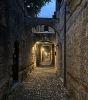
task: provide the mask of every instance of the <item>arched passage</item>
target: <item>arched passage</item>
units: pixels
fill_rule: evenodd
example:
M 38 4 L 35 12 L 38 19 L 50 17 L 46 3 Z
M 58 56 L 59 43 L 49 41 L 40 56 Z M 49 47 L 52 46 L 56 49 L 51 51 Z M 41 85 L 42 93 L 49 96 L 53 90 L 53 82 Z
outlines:
M 25 40 L 30 42 L 25 42 L 28 44 L 26 44 L 27 46 L 25 48 L 28 46 L 29 46 L 29 48 L 32 48 L 29 53 L 31 58 L 32 58 L 32 63 L 34 64 L 34 68 L 40 66 L 42 66 L 40 65 L 45 63 L 41 63 L 41 61 L 43 62 L 46 60 L 42 58 L 45 56 L 43 56 L 43 52 L 41 52 L 41 47 L 49 48 L 50 46 L 51 50 L 50 55 L 52 51 L 52 55 L 54 55 L 49 57 L 49 59 L 48 59 L 46 59 L 48 64 L 47 63 L 47 65 L 45 65 L 45 67 L 49 67 L 47 66 L 49 65 L 50 67 L 53 66 L 51 67 L 56 67 L 56 61 L 55 63 L 56 59 L 56 53 L 55 55 L 56 49 L 56 44 L 57 46 L 56 41 L 56 36 L 59 37 L 59 34 L 57 34 L 56 30 L 54 25 L 56 25 L 56 21 L 55 23 L 54 19 L 51 18 L 50 20 L 48 19 L 44 19 L 42 23 L 42 20 L 39 19 L 38 21 L 37 18 L 29 18 L 28 22 L 26 19 L 27 25 L 25 27 L 26 34 L 25 34 L 27 38 L 26 39 L 28 40 Z M 46 28 L 45 31 L 41 32 L 42 31 L 38 32 L 32 32 L 32 28 L 34 27 L 35 29 L 37 25 L 47 25 L 49 27 L 53 28 L 54 32 L 46 32 Z M 46 44 L 42 44 L 40 43 L 39 45 L 35 45 L 37 41 L 38 42 L 40 41 L 46 41 L 44 42 L 49 41 L 53 42 L 49 45 L 47 47 Z M 51 60 L 50 65 L 49 64 L 49 63 L 48 63 L 50 58 L 50 62 Z M 40 51 L 41 53 L 38 52 Z M 47 49 L 46 51 L 48 51 Z M 32 55 L 31 53 L 32 51 Z M 59 26 L 58 27 L 59 29 Z M 28 38 L 30 39 L 27 39 Z M 30 43 L 30 46 L 29 45 Z M 48 54 L 49 56 L 49 53 Z
M 51 41 L 39 41 L 35 43 L 35 47 L 34 47 L 36 51 L 35 55 L 36 59 L 36 67 L 48 67 L 46 66 L 54 67 L 55 65 L 55 52 L 54 54 L 55 51 L 54 46 L 55 44 Z
M 52 27 L 59 35 L 59 19 L 57 18 L 34 18 L 26 17 L 25 20 L 25 30 L 29 30 L 30 29 L 34 26 L 39 25 L 46 25 Z

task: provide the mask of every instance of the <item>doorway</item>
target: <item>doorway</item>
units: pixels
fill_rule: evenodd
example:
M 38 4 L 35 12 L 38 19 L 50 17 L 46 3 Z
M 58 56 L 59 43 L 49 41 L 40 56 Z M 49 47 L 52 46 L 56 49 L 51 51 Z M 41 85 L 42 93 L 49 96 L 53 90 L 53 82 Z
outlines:
M 13 58 L 13 62 L 12 71 L 13 72 L 12 76 L 13 80 L 13 84 L 16 84 L 18 81 L 18 66 L 19 54 L 19 45 L 18 41 L 15 41 L 14 46 Z

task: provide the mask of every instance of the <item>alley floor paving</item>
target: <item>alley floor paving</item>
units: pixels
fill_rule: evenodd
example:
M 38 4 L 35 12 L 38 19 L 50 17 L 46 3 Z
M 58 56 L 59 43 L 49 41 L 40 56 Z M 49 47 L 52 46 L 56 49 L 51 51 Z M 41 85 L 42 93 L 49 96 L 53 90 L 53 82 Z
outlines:
M 58 77 L 57 78 L 56 72 L 54 68 L 39 68 L 37 67 L 21 84 L 17 87 L 16 88 L 9 96 L 7 100 L 74 100 L 68 92 L 63 86 L 61 82 Z

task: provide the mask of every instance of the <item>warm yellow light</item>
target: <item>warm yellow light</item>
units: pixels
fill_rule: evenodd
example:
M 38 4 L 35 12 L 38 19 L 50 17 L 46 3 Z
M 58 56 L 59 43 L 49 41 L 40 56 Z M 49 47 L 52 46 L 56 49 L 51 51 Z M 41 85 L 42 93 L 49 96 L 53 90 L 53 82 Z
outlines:
M 44 51 L 44 48 L 41 48 L 41 51 Z
M 47 52 L 45 52 L 44 53 L 47 57 Z
M 47 53 L 44 54 L 47 56 Z

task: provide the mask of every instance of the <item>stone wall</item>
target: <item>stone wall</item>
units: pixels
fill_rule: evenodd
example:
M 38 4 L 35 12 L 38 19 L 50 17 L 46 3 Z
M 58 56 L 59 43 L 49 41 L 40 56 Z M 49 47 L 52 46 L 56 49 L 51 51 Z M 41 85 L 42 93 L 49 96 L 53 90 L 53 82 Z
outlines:
M 33 55 L 34 57 L 33 50 L 32 51 L 33 47 L 32 34 L 30 30 L 25 33 L 24 34 L 22 37 L 22 45 L 23 43 L 22 48 L 22 55 L 21 53 L 22 57 L 21 60 L 22 58 L 22 64 L 21 62 L 23 70 L 25 70 L 24 75 L 23 75 L 24 77 L 26 73 L 29 74 L 32 70 L 34 67 L 34 59 Z
M 33 42 L 34 44 L 39 41 L 50 41 L 55 44 L 56 42 L 56 34 L 54 33 L 32 33 L 33 38 Z
M 57 35 L 57 41 L 58 39 L 57 45 L 58 43 L 57 52 L 57 56 L 56 54 L 57 58 L 57 65 L 58 63 L 57 70 L 57 74 L 58 74 L 60 78 L 64 78 L 64 5 L 62 5 L 59 11 L 59 16 L 60 22 L 58 26 L 59 30 L 59 35 Z
M 11 90 L 12 89 L 14 84 L 13 79 L 15 82 L 15 78 L 18 83 L 22 81 L 33 69 L 36 64 L 34 66 L 35 60 L 34 62 L 35 56 L 33 50 L 34 43 L 32 38 L 33 36 L 31 29 L 32 25 L 35 25 L 36 23 L 36 18 L 32 18 L 27 17 L 26 13 L 25 12 L 23 0 L 0 0 L 0 100 L 4 97 L 4 99 L 5 99 L 7 95 Z M 36 24 L 41 24 L 46 22 L 45 21 L 49 23 L 49 25 L 53 24 L 53 28 L 55 28 L 54 25 L 58 26 L 57 25 L 59 21 L 58 19 L 50 19 L 49 21 L 49 18 L 44 19 L 44 20 L 40 20 L 43 18 L 38 19 L 39 23 L 38 23 Z M 45 34 L 46 35 L 42 35 L 42 38 L 47 37 L 52 41 L 55 41 L 55 34 L 50 36 L 50 33 L 49 36 Z M 40 39 L 36 36 L 36 40 L 37 39 L 35 42 L 38 40 L 42 40 L 40 35 Z M 30 21 L 32 24 L 30 27 Z M 16 69 L 16 74 L 15 72 Z M 32 21 L 30 20 L 32 19 Z
M 33 35 L 30 29 L 32 27 L 31 25 L 32 22 L 32 25 L 35 25 L 36 18 L 32 20 L 25 16 L 24 4 L 23 4 L 22 0 L 7 0 L 9 1 L 4 0 L 0 0 L 0 100 L 4 97 L 4 100 L 10 91 L 12 87 L 13 83 L 13 76 L 12 78 L 13 73 L 12 69 L 14 63 L 13 58 L 15 51 L 14 52 L 16 42 L 18 45 L 18 60 L 17 58 L 18 64 L 18 82 L 22 81 L 32 70 L 34 67 L 34 59 L 35 59 L 33 50 L 34 44 L 38 41 L 47 41 L 47 40 L 51 41 L 55 44 L 57 53 L 56 54 L 57 61 L 56 62 L 58 71 L 61 78 L 64 78 L 64 36 L 64 5 L 62 5 L 59 12 L 60 22 L 60 24 L 58 19 L 49 19 L 52 21 L 46 25 L 50 25 L 52 22 L 53 24 L 53 28 L 57 30 L 58 33 L 56 38 L 56 34 L 36 34 L 35 32 Z M 66 87 L 75 98 L 77 100 L 87 100 L 88 98 L 88 56 L 87 58 L 88 50 L 88 1 L 86 0 L 71 0 L 70 4 L 68 6 L 68 10 L 70 10 L 70 13 L 67 13 L 66 18 L 67 18 L 66 29 L 66 68 L 67 66 L 66 75 Z M 45 23 L 46 18 L 42 20 L 38 18 L 37 22 L 41 20 L 42 21 L 37 24 L 41 24 Z M 55 40 L 57 37 L 57 41 Z M 30 21 L 30 20 L 31 20 L 31 24 Z
M 22 1 L 23 0 L 7 0 L 9 1 L 4 0 L 0 0 L 0 100 L 5 99 L 7 99 L 6 98 L 8 94 L 11 90 L 13 87 L 13 68 L 14 60 L 13 58 L 14 54 L 15 50 L 14 52 L 15 46 L 14 48 L 15 43 L 17 43 L 19 47 L 18 48 L 18 73 L 18 83 L 22 81 L 25 76 L 26 76 L 28 71 L 32 70 L 33 65 L 32 56 L 32 52 L 31 48 L 32 44 L 31 36 L 32 36 L 30 31 L 26 32 L 25 33 L 24 22 L 24 15 L 25 17 L 24 9 L 24 5 Z
M 8 8 L 5 1 L 1 0 L 0 3 L 0 100 L 2 100 L 3 94 L 6 94 L 9 90 L 9 82 L 8 81 L 10 80 L 10 76 L 8 71 L 8 67 L 9 69 L 11 64 L 12 64 L 12 61 L 10 57 L 10 48 L 9 48 L 11 44 L 10 45 L 9 39 L 10 41 L 10 34 L 8 28 L 8 21 L 6 20 L 10 19 L 8 17 L 8 13 L 6 11 L 7 7 Z
M 77 100 L 79 99 L 86 100 L 88 99 L 88 66 L 87 68 L 88 63 L 87 58 L 88 60 L 87 54 L 88 56 L 88 47 L 87 49 L 88 43 L 87 45 L 88 38 L 88 34 L 87 36 L 88 32 L 88 2 L 83 1 L 80 6 L 78 6 L 76 10 L 75 10 L 73 14 L 68 21 L 67 26 L 68 30 L 67 31 L 67 86 L 69 90 L 70 90 Z M 75 5 L 77 4 L 73 3 L 75 7 Z
M 72 0 L 70 3 L 70 5 L 68 5 L 68 10 L 71 12 L 66 15 L 67 19 L 66 28 L 67 32 L 66 33 L 66 68 L 67 66 L 66 75 L 66 84 L 67 82 L 66 86 L 67 88 L 70 92 L 75 98 L 77 100 L 87 100 L 88 98 L 88 56 L 87 58 L 88 52 L 88 41 L 87 43 L 88 39 L 88 1 L 86 0 Z M 64 10 L 64 6 L 63 4 L 60 10 L 60 36 L 59 41 L 63 44 L 63 34 L 64 32 L 63 33 L 64 24 L 63 22 L 64 18 L 63 20 L 64 16 L 63 18 Z

